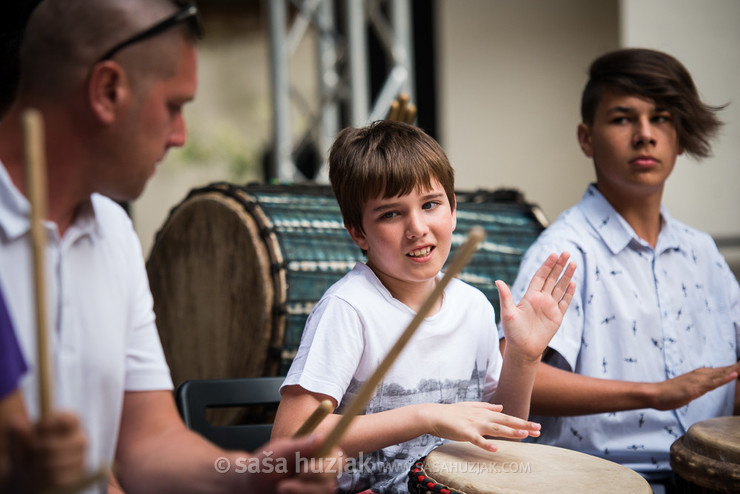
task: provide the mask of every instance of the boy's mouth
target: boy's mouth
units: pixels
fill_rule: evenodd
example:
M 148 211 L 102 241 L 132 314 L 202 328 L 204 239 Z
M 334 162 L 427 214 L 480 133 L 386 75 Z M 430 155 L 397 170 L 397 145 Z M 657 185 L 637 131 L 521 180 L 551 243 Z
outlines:
M 432 246 L 428 246 L 426 247 L 414 250 L 408 253 L 407 256 L 412 257 L 422 257 L 426 256 L 430 253 L 433 248 Z

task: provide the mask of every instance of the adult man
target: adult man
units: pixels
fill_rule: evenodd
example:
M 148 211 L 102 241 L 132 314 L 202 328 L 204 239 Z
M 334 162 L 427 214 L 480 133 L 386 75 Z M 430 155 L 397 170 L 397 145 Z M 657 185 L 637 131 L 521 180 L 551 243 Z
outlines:
M 533 394 L 533 413 L 561 416 L 543 419 L 541 442 L 577 449 L 622 463 L 652 478 L 666 476 L 669 471 L 669 446 L 695 422 L 711 417 L 732 414 L 740 335 L 740 287 L 710 236 L 673 219 L 661 204 L 664 187 L 678 156 L 684 151 L 700 159 L 709 155 L 710 141 L 720 127 L 715 108 L 702 104 L 688 71 L 672 56 L 651 50 L 627 49 L 607 54 L 594 61 L 582 99 L 582 122 L 578 127 L 578 140 L 586 156 L 593 159 L 597 182 L 589 186 L 580 203 L 566 212 L 544 232 L 526 254 L 512 291 L 517 298 L 540 258 L 553 249 L 570 251 L 579 267 L 575 276 L 577 288 L 572 304 L 544 359 L 554 365 L 540 364 Z
M 21 49 L 21 78 L 16 99 L 0 128 L 0 281 L 13 289 L 6 293 L 9 310 L 30 368 L 21 385 L 30 416 L 38 416 L 35 367 L 29 356 L 36 354 L 32 326 L 29 242 L 20 123 L 24 108 L 36 107 L 45 118 L 47 169 L 49 181 L 46 252 L 51 344 L 54 353 L 55 405 L 78 414 L 88 436 L 88 466 L 95 468 L 112 463 L 121 486 L 129 492 L 328 492 L 334 486 L 324 475 L 311 482 L 300 482 L 294 477 L 296 454 L 309 455 L 315 451 L 316 438 L 268 444 L 259 458 L 284 459 L 286 468 L 260 474 L 218 473 L 213 464 L 222 456 L 234 463 L 249 455 L 236 451 L 224 452 L 186 429 L 178 415 L 171 393 L 172 385 L 156 331 L 151 299 L 139 243 L 127 216 L 112 200 L 135 200 L 169 148 L 183 145 L 187 139 L 182 107 L 194 98 L 197 85 L 195 35 L 200 25 L 195 5 L 177 6 L 166 0 L 44 0 L 31 15 Z

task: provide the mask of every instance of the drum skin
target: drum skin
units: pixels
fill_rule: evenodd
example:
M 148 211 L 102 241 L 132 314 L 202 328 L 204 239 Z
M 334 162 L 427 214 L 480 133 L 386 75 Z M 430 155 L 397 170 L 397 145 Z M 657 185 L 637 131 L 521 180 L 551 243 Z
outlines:
M 670 455 L 671 466 L 677 477 L 678 492 L 694 494 L 725 493 L 740 493 L 740 416 L 728 416 L 705 420 L 692 425 L 685 435 L 676 440 L 671 446 Z
M 201 379 L 285 375 L 298 347 L 307 316 L 324 291 L 365 257 L 344 229 L 340 210 L 328 185 L 237 185 L 225 183 L 215 183 L 191 191 L 172 211 L 157 235 L 147 263 L 147 268 L 162 345 L 176 385 L 187 379 Z M 512 283 L 523 253 L 545 227 L 544 215 L 514 190 L 458 192 L 457 223 L 450 258 L 464 241 L 468 230 L 474 225 L 484 226 L 487 238 L 459 277 L 483 291 L 498 311 L 498 296 L 494 283 L 497 278 Z
M 497 441 L 498 452 L 489 452 L 467 442 L 451 442 L 436 448 L 412 469 L 409 475 L 409 491 L 413 493 L 433 492 L 471 494 L 557 493 L 570 494 L 614 493 L 649 494 L 652 490 L 644 478 L 632 470 L 610 461 L 567 449 L 544 445 L 509 441 Z

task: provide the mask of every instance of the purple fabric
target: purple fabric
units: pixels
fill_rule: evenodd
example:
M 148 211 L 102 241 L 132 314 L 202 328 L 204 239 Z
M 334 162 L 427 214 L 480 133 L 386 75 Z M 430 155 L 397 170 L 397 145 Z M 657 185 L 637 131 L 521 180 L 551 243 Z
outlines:
M 2 292 L 0 290 L 0 399 L 3 398 L 18 387 L 20 378 L 27 369 L 27 367 L 16 338 L 13 326 L 12 326 Z

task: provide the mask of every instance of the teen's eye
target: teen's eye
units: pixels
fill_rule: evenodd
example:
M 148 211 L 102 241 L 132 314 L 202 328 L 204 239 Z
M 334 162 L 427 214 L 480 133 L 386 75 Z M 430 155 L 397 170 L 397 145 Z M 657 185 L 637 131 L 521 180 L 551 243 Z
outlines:
M 391 219 L 395 217 L 398 213 L 394 211 L 389 211 L 382 213 L 379 217 L 379 219 L 383 220 L 386 219 Z
M 655 123 L 669 123 L 673 120 L 669 114 L 660 114 L 652 117 L 652 121 Z
M 626 116 L 619 116 L 612 118 L 610 122 L 614 124 L 624 124 L 629 123 L 629 118 Z
M 441 203 L 438 201 L 427 201 L 429 202 L 425 202 L 422 206 L 422 209 L 428 210 L 436 207 Z

